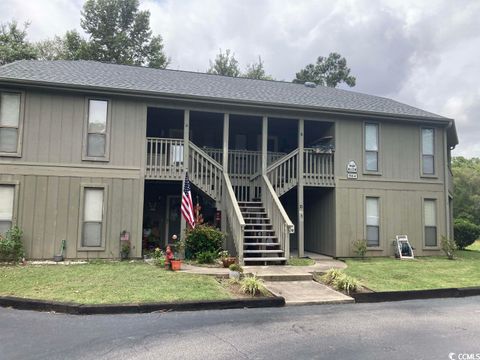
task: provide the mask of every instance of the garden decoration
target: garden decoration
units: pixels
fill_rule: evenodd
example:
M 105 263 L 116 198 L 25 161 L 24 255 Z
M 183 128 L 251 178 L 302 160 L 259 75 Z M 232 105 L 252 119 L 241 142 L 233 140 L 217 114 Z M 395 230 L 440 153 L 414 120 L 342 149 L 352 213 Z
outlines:
M 59 262 L 64 260 L 64 252 L 66 245 L 66 240 L 62 240 L 61 243 L 60 251 L 58 255 L 54 255 L 54 260 L 55 262 Z
M 174 254 L 169 244 L 166 248 L 165 255 L 165 269 L 170 269 L 171 267 L 171 261 L 174 260 Z

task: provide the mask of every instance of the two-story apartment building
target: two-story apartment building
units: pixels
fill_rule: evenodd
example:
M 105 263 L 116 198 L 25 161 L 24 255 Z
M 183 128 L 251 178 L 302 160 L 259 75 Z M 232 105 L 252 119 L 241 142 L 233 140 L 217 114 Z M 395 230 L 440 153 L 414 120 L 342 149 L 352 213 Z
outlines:
M 245 79 L 174 70 L 162 70 L 85 61 L 20 61 L 0 67 L 0 234 L 16 223 L 22 228 L 28 258 L 51 258 L 65 238 L 67 258 L 115 258 L 119 256 L 120 232 L 129 232 L 133 256 L 140 257 L 147 247 L 167 244 L 173 234 L 180 234 L 185 225 L 180 215 L 180 199 L 185 171 L 189 174 L 195 204 L 200 203 L 205 221 L 219 225 L 228 235 L 226 246 L 245 263 L 283 263 L 293 250 L 301 256 L 308 251 L 339 257 L 354 256 L 352 241 L 366 238 L 370 255 L 394 255 L 392 240 L 399 234 L 407 234 L 418 255 L 438 255 L 441 236 L 451 235 L 452 181 L 449 167 L 450 151 L 458 142 L 454 121 L 389 99 L 339 89 L 283 82 Z

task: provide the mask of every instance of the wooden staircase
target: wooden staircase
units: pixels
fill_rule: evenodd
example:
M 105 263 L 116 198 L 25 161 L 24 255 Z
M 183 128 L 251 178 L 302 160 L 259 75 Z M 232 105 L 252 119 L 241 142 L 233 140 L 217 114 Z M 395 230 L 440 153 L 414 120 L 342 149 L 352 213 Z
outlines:
M 238 202 L 245 224 L 244 231 L 243 254 L 243 260 L 246 265 L 284 264 L 287 259 L 277 237 L 271 221 L 264 207 L 262 201 L 246 201 Z

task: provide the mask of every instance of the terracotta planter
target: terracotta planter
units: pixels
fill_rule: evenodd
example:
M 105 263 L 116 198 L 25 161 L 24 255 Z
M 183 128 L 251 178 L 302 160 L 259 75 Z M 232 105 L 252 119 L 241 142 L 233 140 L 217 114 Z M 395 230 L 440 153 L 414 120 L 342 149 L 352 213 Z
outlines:
M 236 258 L 234 257 L 228 257 L 223 259 L 222 260 L 223 266 L 224 268 L 228 268 L 228 267 L 236 262 Z
M 170 262 L 171 266 L 171 270 L 174 271 L 176 271 L 181 270 L 181 266 L 182 262 L 181 260 L 171 260 Z

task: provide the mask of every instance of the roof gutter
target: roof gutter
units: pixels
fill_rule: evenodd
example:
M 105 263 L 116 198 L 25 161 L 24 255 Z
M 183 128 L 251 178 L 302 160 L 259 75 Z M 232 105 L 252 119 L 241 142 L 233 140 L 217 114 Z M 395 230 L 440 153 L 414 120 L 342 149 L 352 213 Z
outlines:
M 358 110 L 352 110 L 336 108 L 329 108 L 314 106 L 296 105 L 277 103 L 242 100 L 233 101 L 229 99 L 213 97 L 162 93 L 150 91 L 143 91 L 83 85 L 67 84 L 48 82 L 42 82 L 22 79 L 0 78 L 0 84 L 12 85 L 21 85 L 36 88 L 44 88 L 56 90 L 67 90 L 75 92 L 83 92 L 87 91 L 92 92 L 114 94 L 139 97 L 145 98 L 146 96 L 152 99 L 158 99 L 201 102 L 208 104 L 217 104 L 237 106 L 253 106 L 266 109 L 293 110 L 298 111 L 298 110 L 317 113 L 337 115 L 360 116 L 372 116 L 389 119 L 400 120 L 406 120 L 428 122 L 435 122 L 447 125 L 452 123 L 453 119 L 442 117 L 432 117 L 394 114 L 378 112 Z

